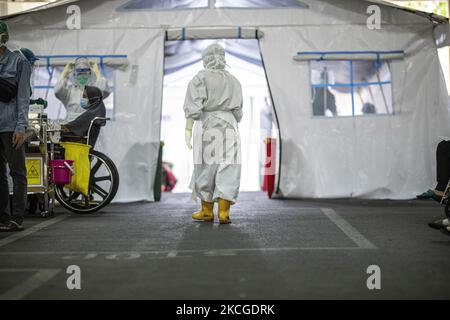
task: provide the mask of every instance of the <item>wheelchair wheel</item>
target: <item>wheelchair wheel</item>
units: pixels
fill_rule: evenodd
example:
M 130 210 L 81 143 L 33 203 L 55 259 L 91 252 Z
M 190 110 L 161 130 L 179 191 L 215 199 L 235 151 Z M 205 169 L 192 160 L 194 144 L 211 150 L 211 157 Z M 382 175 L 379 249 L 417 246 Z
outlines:
M 91 161 L 91 166 L 89 188 L 89 198 L 79 193 L 68 190 L 65 186 L 56 186 L 56 197 L 59 203 L 66 209 L 75 213 L 83 214 L 87 214 L 95 212 L 103 208 L 111 202 L 115 196 L 117 192 L 119 184 L 119 176 L 118 171 L 114 163 L 103 153 L 96 151 L 91 151 L 90 155 Z
M 450 219 L 450 203 L 449 199 L 447 199 L 445 205 L 445 213 L 446 217 Z

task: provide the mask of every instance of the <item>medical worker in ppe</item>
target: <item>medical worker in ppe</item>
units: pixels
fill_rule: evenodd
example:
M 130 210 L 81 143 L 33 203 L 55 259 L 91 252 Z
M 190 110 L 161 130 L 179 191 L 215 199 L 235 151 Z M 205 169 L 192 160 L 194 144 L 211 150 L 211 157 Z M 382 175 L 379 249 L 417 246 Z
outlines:
M 194 198 L 201 198 L 201 210 L 192 215 L 193 220 L 206 221 L 215 221 L 213 212 L 214 202 L 218 202 L 219 209 L 218 214 L 220 224 L 227 224 L 231 223 L 229 215 L 230 205 L 236 202 L 239 191 L 241 170 L 240 147 L 240 140 L 238 125 L 243 115 L 242 108 L 243 102 L 241 85 L 238 80 L 225 69 L 225 49 L 217 43 L 207 47 L 202 54 L 204 69 L 197 74 L 188 84 L 184 107 L 186 122 L 185 138 L 187 145 L 191 150 L 192 129 L 195 121 L 195 126 L 193 143 L 194 149 L 194 170 L 190 185 Z
M 34 81 L 35 63 L 40 59 L 35 56 L 34 52 L 27 48 L 21 48 L 13 52 L 16 52 L 24 58 L 30 63 L 31 67 L 30 87 L 31 89 L 30 96 L 32 95 L 34 86 Z M 30 105 L 36 104 L 41 105 L 42 105 L 44 109 L 48 107 L 48 101 L 42 98 L 37 98 L 39 99 L 30 99 Z
M 69 122 L 75 119 L 86 110 L 80 104 L 83 97 L 84 87 L 87 85 L 96 87 L 100 89 L 105 100 L 108 97 L 111 91 L 106 80 L 102 75 L 96 63 L 90 62 L 86 57 L 81 57 L 76 59 L 74 63 L 67 64 L 61 75 L 61 77 L 55 86 L 55 95 L 64 105 L 66 109 L 66 121 Z M 72 75 L 72 81 L 69 81 L 69 75 Z

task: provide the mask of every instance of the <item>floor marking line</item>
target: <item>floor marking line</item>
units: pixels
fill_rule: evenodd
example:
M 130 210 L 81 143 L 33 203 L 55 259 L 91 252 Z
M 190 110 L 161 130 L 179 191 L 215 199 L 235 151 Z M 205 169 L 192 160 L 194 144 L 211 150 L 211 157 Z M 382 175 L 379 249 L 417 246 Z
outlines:
M 373 244 L 356 229 L 343 218 L 332 209 L 330 208 L 321 208 L 322 212 L 343 232 L 361 249 L 377 249 L 377 247 Z
M 71 215 L 66 214 L 51 219 L 38 224 L 26 229 L 23 231 L 14 233 L 7 237 L 1 240 L 0 241 L 0 247 L 2 247 L 13 242 L 23 238 L 32 234 L 40 230 L 59 222 L 65 219 Z
M 368 248 L 364 248 L 357 246 L 359 247 L 291 247 L 269 248 L 241 248 L 219 249 L 196 249 L 176 250 L 176 257 L 180 257 L 180 254 L 191 253 L 206 253 L 214 251 L 218 253 L 243 252 L 270 252 L 293 251 L 303 251 L 326 250 L 353 250 L 370 249 Z M 0 252 L 0 256 L 11 255 L 77 255 L 84 256 L 89 254 L 106 255 L 115 254 L 119 255 L 140 254 L 146 254 L 165 255 L 169 257 L 173 257 L 173 250 L 167 251 L 147 250 L 145 251 L 62 251 L 58 252 L 48 251 L 36 251 L 28 252 L 14 251 L 8 252 L 6 251 Z
M 20 283 L 11 289 L 0 295 L 0 300 L 17 300 L 22 299 L 29 294 L 43 285 L 57 275 L 62 269 L 40 269 L 31 276 L 31 277 Z M 14 270 L 12 269 L 1 270 L 0 268 L 0 272 L 4 271 L 7 272 L 14 272 Z M 27 271 L 26 269 L 17 269 L 16 272 L 22 272 Z
M 178 252 L 176 251 L 170 251 L 167 255 L 168 258 L 175 258 L 177 256 Z

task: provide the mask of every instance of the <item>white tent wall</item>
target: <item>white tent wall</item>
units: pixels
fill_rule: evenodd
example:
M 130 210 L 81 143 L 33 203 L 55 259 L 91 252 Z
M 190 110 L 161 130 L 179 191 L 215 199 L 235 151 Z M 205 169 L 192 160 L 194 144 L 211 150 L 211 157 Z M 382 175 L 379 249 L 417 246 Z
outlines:
M 121 184 L 116 201 L 153 200 L 153 184 L 160 133 L 161 98 L 163 71 L 164 29 L 183 27 L 258 27 L 265 35 L 260 41 L 270 87 L 278 116 L 282 141 L 280 195 L 287 197 L 323 197 L 408 198 L 432 185 L 435 179 L 435 148 L 440 135 L 450 135 L 447 94 L 433 36 L 433 25 L 427 18 L 405 11 L 382 6 L 382 29 L 370 31 L 366 26 L 368 2 L 360 0 L 304 0 L 310 9 L 196 9 L 157 11 L 121 11 L 115 10 L 128 2 L 124 0 L 100 1 L 81 0 L 74 3 L 81 8 L 81 30 L 66 30 L 67 5 L 15 17 L 9 20 L 12 36 L 12 43 L 33 49 L 37 54 L 127 54 L 130 65 L 138 66 L 138 79 L 135 86 L 127 86 L 131 70 L 117 71 L 116 120 L 104 128 L 99 148 L 112 157 L 120 170 Z M 321 119 L 312 118 L 308 62 L 294 61 L 293 57 L 299 51 L 313 51 L 406 50 L 406 58 L 392 62 L 393 88 L 395 115 Z
M 335 198 L 342 197 L 383 198 L 399 199 L 412 198 L 414 194 L 435 183 L 435 149 L 440 137 L 450 134 L 447 93 L 433 38 L 431 25 L 427 26 L 411 26 L 406 30 L 397 26 L 389 26 L 374 32 L 363 26 L 336 26 L 326 29 L 315 26 L 280 28 L 261 28 L 265 35 L 260 41 L 272 93 L 279 120 L 282 140 L 282 156 L 280 190 L 282 196 L 289 197 Z M 293 61 L 293 54 L 300 51 L 370 51 L 406 50 L 405 59 L 392 61 L 392 71 L 395 115 L 376 115 L 342 118 L 312 118 L 309 63 Z

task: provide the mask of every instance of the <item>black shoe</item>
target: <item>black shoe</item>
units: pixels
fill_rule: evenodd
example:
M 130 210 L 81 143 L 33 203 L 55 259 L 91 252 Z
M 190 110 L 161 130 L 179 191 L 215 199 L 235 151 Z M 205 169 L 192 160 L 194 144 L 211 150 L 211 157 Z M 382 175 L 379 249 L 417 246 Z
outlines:
M 450 227 L 446 226 L 448 227 L 445 227 L 440 229 L 442 233 L 448 236 L 450 236 Z
M 23 225 L 18 223 L 14 221 L 10 221 L 9 223 L 4 225 L 0 226 L 0 232 L 12 232 L 23 231 L 24 229 Z
M 436 220 L 436 221 L 428 223 L 429 226 L 434 229 L 439 230 L 446 227 L 447 226 L 443 224 L 443 220 Z
M 426 191 L 421 194 L 416 196 L 417 199 L 432 199 L 434 195 L 435 195 L 433 190 L 430 189 Z

